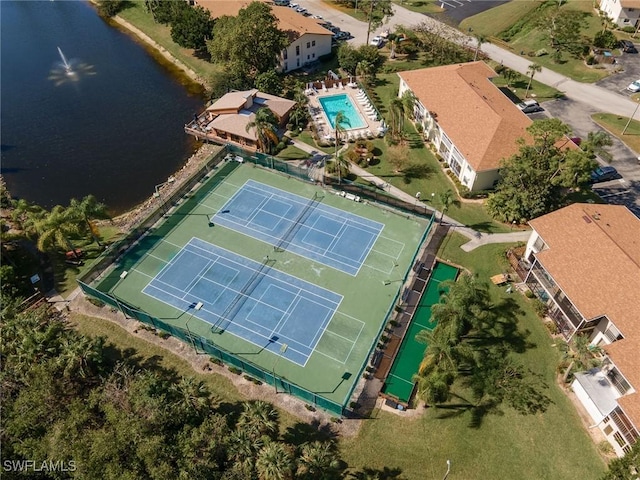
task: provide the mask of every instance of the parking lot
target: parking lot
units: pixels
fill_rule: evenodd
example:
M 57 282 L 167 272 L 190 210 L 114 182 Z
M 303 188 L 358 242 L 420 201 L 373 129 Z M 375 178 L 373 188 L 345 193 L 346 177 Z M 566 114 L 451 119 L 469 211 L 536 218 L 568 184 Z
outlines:
M 621 71 L 613 74 L 597 82 L 597 85 L 629 97 L 633 92 L 626 90 L 627 86 L 634 81 L 640 79 L 640 54 L 636 53 L 624 53 L 616 57 L 616 64 L 621 67 Z M 636 48 L 640 49 L 640 44 L 636 44 Z

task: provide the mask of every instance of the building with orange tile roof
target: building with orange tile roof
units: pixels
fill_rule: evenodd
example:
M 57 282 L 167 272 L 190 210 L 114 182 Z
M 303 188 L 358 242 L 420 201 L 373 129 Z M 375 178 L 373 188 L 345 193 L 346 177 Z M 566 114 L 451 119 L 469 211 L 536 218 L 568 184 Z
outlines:
M 322 27 L 317 20 L 305 16 L 288 7 L 271 5 L 272 14 L 278 19 L 278 28 L 287 34 L 289 44 L 282 52 L 280 60 L 280 70 L 285 73 L 295 70 L 319 59 L 320 57 L 331 53 L 332 32 Z M 209 11 L 214 19 L 223 16 L 236 16 L 242 8 L 246 8 L 253 1 L 247 0 L 197 0 L 196 3 Z
M 471 190 L 483 190 L 493 188 L 499 177 L 498 172 L 501 160 L 518 152 L 520 138 L 531 139 L 526 129 L 533 123 L 524 113 L 491 82 L 491 78 L 498 75 L 482 61 L 428 68 L 398 73 L 400 79 L 399 96 L 409 89 L 417 97 L 413 116 L 423 126 L 425 137 L 434 144 L 438 152 L 463 184 Z
M 640 436 L 640 221 L 625 206 L 590 204 L 574 204 L 528 222 L 533 230 L 520 265 L 526 284 L 548 307 L 548 316 L 554 320 L 567 341 L 577 334 L 588 335 L 592 345 L 602 347 L 603 362 L 600 368 L 576 374 L 571 387 L 593 419 L 593 424 L 598 426 L 620 456 L 627 452 Z

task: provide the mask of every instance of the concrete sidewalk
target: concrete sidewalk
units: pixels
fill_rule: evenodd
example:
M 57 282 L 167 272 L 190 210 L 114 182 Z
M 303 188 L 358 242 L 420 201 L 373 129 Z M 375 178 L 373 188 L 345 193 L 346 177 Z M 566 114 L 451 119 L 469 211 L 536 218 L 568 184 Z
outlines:
M 492 243 L 509 243 L 525 241 L 529 238 L 530 230 L 492 234 L 479 232 L 468 227 L 448 216 L 437 210 L 427 202 L 420 201 L 410 194 L 390 184 L 384 180 L 372 174 L 363 168 L 355 164 L 351 163 L 350 168 L 351 173 L 367 180 L 397 198 L 409 204 L 419 204 L 424 206 L 428 210 L 433 211 L 436 218 L 440 223 L 445 223 L 471 240 L 460 247 L 465 251 L 470 251 L 480 246 Z M 314 156 L 314 159 L 322 157 L 329 157 L 331 156 L 303 142 L 292 139 L 292 143 L 297 147 L 306 152 Z M 348 148 L 348 143 L 340 149 Z

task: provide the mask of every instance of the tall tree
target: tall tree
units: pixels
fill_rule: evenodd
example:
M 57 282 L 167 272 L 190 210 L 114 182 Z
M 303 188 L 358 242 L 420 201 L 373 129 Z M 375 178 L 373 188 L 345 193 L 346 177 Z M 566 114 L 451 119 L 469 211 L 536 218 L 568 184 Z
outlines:
M 341 463 L 337 454 L 334 442 L 325 442 L 315 441 L 303 444 L 297 456 L 297 464 L 296 477 L 300 480 L 338 480 L 342 478 L 342 472 Z
M 411 119 L 414 119 L 415 106 L 416 102 L 416 96 L 412 90 L 406 90 L 403 94 L 401 98 L 403 103 L 403 110 L 406 116 Z
M 274 69 L 261 73 L 256 76 L 255 83 L 255 88 L 263 92 L 278 96 L 282 95 L 283 89 L 283 82 L 282 78 L 275 69 Z
M 38 249 L 43 252 L 55 247 L 59 247 L 73 252 L 74 256 L 77 258 L 76 250 L 72 244 L 71 237 L 80 233 L 81 229 L 78 223 L 77 218 L 69 214 L 69 210 L 59 205 L 54 207 L 44 219 L 38 222 L 37 229 L 39 233 L 37 244 Z
M 366 60 L 362 60 L 357 63 L 355 74 L 362 79 L 363 84 L 367 85 L 367 81 L 368 75 L 372 72 L 373 68 L 372 64 Z
M 581 147 L 589 156 L 590 158 L 594 158 L 597 156 L 609 163 L 613 160 L 613 155 L 606 149 L 614 144 L 611 137 L 606 131 L 600 130 L 593 132 L 589 132 L 586 140 L 582 142 Z
M 442 223 L 445 215 L 447 211 L 452 205 L 459 206 L 460 202 L 455 193 L 449 189 L 440 193 L 438 198 L 442 209 L 442 214 L 440 219 L 440 223 Z
M 533 63 L 532 63 L 527 67 L 527 72 L 529 76 L 529 80 L 527 86 L 525 94 L 525 98 L 527 98 L 535 73 L 540 72 L 541 72 L 542 68 L 539 64 Z
M 292 453 L 284 444 L 276 442 L 267 442 L 259 452 L 256 461 L 256 469 L 259 480 L 293 480 L 293 473 L 294 461 Z
M 206 51 L 206 44 L 207 40 L 211 39 L 214 22 L 209 11 L 200 6 L 196 5 L 188 8 L 181 8 L 171 21 L 171 37 L 174 42 L 182 47 L 192 49 L 197 52 Z
M 69 206 L 70 214 L 74 216 L 78 216 L 84 223 L 89 234 L 93 237 L 95 242 L 100 246 L 100 233 L 96 226 L 94 225 L 93 220 L 104 219 L 110 219 L 106 205 L 97 201 L 97 199 L 92 195 L 87 195 L 80 201 L 72 198 Z
M 272 405 L 263 401 L 248 401 L 243 403 L 244 408 L 238 420 L 238 426 L 245 429 L 255 438 L 266 437 L 270 439 L 275 439 L 278 433 L 279 424 L 278 413 Z
M 374 31 L 385 23 L 394 13 L 394 12 L 391 0 L 360 0 L 358 3 L 358 8 L 367 16 L 367 33 L 366 44 L 369 44 L 369 37 L 371 32 Z
M 393 139 L 400 142 L 403 138 L 404 128 L 404 119 L 405 113 L 404 109 L 405 105 L 401 98 L 394 97 L 391 101 L 389 107 L 389 121 L 390 133 Z
M 278 20 L 273 14 L 269 5 L 265 3 L 256 1 L 241 9 L 236 17 L 220 17 L 216 23 L 213 39 L 207 42 L 207 48 L 214 62 L 229 63 L 231 69 L 240 72 L 253 79 L 259 74 L 272 70 L 278 66 L 280 56 L 287 43 L 287 35 L 278 28 Z
M 482 44 L 487 43 L 488 41 L 487 37 L 485 35 L 481 34 L 475 34 L 474 37 L 476 42 L 476 46 L 474 54 L 474 57 L 473 61 L 477 61 L 479 52 L 481 49 Z
M 274 113 L 267 107 L 263 107 L 256 111 L 255 115 L 253 120 L 247 124 L 245 129 L 248 133 L 252 129 L 255 133 L 259 150 L 265 153 L 271 153 L 274 145 L 278 143 L 279 140 L 277 132 L 277 123 Z
M 492 216 L 504 222 L 513 222 L 522 223 L 551 211 L 559 207 L 566 189 L 584 182 L 597 163 L 581 150 L 573 148 L 566 141 L 562 141 L 570 132 L 570 128 L 557 119 L 547 119 L 535 122 L 527 129 L 533 140 L 528 144 L 522 143 L 518 153 L 503 161 L 498 184 L 494 193 L 489 196 L 487 207 Z
M 572 10 L 559 7 L 560 8 L 550 8 L 548 14 L 542 18 L 539 24 L 542 29 L 546 34 L 552 48 L 558 52 L 566 52 L 574 54 L 578 54 L 581 48 L 580 39 L 581 32 L 585 24 L 583 13 L 576 10 Z

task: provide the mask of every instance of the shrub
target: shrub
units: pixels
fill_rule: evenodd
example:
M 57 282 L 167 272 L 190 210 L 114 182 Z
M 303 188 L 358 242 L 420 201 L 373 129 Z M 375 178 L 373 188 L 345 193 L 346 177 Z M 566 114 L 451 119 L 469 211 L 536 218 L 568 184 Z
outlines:
M 606 454 L 604 455 L 609 455 L 614 453 L 612 445 L 606 440 L 601 440 L 603 441 L 599 442 L 597 446 L 601 453 Z
M 105 306 L 105 303 L 100 300 L 90 297 L 88 297 L 88 301 L 95 306 L 101 308 Z
M 395 321 L 396 320 L 391 320 L 389 323 L 390 326 L 395 327 L 399 326 L 400 325 L 399 322 Z
M 338 424 L 342 423 L 342 420 L 340 418 L 336 417 L 331 417 L 330 421 L 333 423 L 338 423 Z
M 550 333 L 553 335 L 557 335 L 559 333 L 559 329 L 556 323 L 552 321 L 548 322 L 546 322 L 545 325 Z
M 545 303 L 538 299 L 537 299 L 533 301 L 533 307 L 537 315 L 542 318 L 546 315 L 548 311 L 548 307 Z
M 594 36 L 593 45 L 599 48 L 614 48 L 618 46 L 618 41 L 616 37 L 612 31 L 607 30 L 605 31 L 601 31 L 597 32 Z
M 543 56 L 548 55 L 548 51 L 544 48 L 540 49 L 535 52 L 535 56 L 538 57 L 539 57 Z
M 231 373 L 238 375 L 240 375 L 242 372 L 242 370 L 233 366 L 229 366 L 228 369 Z
M 171 335 L 171 334 L 165 331 L 161 330 L 159 330 L 157 334 L 161 339 L 166 339 L 170 337 Z
M 420 123 L 416 123 L 415 126 L 417 133 L 422 134 L 424 129 L 423 130 L 423 125 Z
M 525 295 L 526 297 L 531 299 L 535 298 L 535 294 L 530 290 L 526 290 Z
M 591 55 L 589 55 L 586 59 L 585 61 L 587 65 L 592 65 L 596 63 L 596 61 L 595 56 Z
M 223 362 L 221 360 L 214 357 L 210 357 L 209 361 L 214 364 L 221 366 L 223 365 Z
M 307 404 L 305 404 L 305 408 L 309 411 L 314 412 L 316 411 L 316 409 L 313 405 Z
M 360 408 L 360 404 L 354 401 L 351 401 L 349 405 L 351 409 L 356 409 Z
M 623 32 L 630 33 L 635 33 L 635 27 L 630 26 L 626 26 L 621 29 Z

